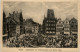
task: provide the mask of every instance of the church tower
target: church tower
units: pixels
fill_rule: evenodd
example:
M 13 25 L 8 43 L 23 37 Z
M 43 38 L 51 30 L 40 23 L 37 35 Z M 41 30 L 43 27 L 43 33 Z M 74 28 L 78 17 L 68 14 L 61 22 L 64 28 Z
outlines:
M 55 18 L 54 11 L 55 10 L 49 9 L 48 8 L 47 14 L 47 18 Z
M 56 35 L 56 23 L 57 21 L 55 17 L 54 12 L 52 9 L 48 9 L 47 13 L 47 17 L 45 19 L 44 17 L 43 24 L 43 30 L 44 34 L 50 36 L 48 35 L 54 36 L 52 35 Z

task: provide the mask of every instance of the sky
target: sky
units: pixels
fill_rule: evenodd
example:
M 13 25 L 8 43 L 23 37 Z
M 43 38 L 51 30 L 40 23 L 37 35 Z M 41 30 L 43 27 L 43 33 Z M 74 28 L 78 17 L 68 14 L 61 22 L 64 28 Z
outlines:
M 67 2 L 4 2 L 3 5 L 3 9 L 6 14 L 6 16 L 8 16 L 10 12 L 11 13 L 14 11 L 18 11 L 18 12 L 22 11 L 23 17 L 25 19 L 32 18 L 34 21 L 39 23 L 42 24 L 44 17 L 45 16 L 47 15 L 47 10 L 49 9 L 53 9 L 54 10 L 54 14 L 56 18 L 61 18 L 63 20 L 67 19 L 65 18 L 70 18 L 75 17 L 77 20 L 77 11 L 78 13 L 77 8 L 77 3 L 73 2 L 75 3 Z

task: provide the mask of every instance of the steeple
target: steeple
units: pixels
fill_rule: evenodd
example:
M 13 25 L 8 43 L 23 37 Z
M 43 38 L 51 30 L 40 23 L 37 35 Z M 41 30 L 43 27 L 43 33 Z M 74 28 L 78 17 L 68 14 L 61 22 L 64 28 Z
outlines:
M 4 11 L 3 12 L 3 18 L 7 16 L 6 15 Z
M 45 13 L 44 15 L 44 20 L 45 18 Z
M 23 21 L 23 16 L 21 11 L 20 13 L 20 22 L 22 25 Z

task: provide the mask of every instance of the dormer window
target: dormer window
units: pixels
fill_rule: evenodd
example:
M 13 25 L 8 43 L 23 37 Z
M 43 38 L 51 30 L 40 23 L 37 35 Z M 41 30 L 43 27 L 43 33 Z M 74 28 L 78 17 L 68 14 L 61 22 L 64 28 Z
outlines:
M 60 21 L 59 23 L 61 23 Z

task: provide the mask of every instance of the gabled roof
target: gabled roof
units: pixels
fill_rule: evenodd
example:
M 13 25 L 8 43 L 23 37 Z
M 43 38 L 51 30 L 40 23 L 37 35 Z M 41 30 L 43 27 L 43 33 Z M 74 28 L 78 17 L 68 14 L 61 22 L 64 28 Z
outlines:
M 21 24 L 14 19 L 15 18 L 7 17 L 7 18 L 7 22 L 10 22 L 11 21 L 16 24 Z

